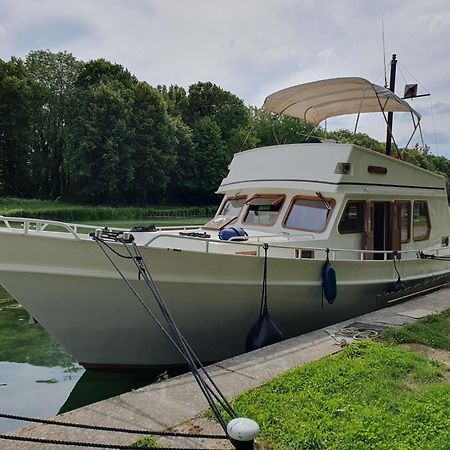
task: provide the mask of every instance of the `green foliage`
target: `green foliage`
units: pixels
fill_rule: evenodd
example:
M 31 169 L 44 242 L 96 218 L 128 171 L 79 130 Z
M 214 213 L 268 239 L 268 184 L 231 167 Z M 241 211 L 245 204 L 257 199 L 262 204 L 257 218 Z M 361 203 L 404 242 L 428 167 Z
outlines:
M 291 371 L 274 379 L 265 385 L 240 396 L 233 403 L 239 414 L 255 419 L 261 426 L 263 439 L 278 450 L 311 449 L 412 449 L 423 448 L 446 449 L 450 440 L 450 386 L 443 381 L 443 367 L 417 354 L 392 345 L 366 341 L 349 346 L 337 355 L 328 357 Z
M 235 153 L 243 148 L 246 136 L 250 127 L 251 117 L 248 109 L 238 97 L 209 82 L 200 82 L 190 86 L 188 92 L 177 86 L 164 87 L 160 85 L 159 89 L 165 100 L 169 113 L 175 118 L 177 126 L 177 163 L 173 171 L 169 194 L 171 199 L 181 198 L 189 203 L 197 202 L 210 203 L 214 201 L 214 192 L 222 179 L 226 174 L 227 167 Z
M 311 135 L 315 137 L 323 135 L 321 130 L 314 130 L 314 126 L 306 122 L 289 116 L 272 114 L 258 108 L 251 108 L 253 126 L 251 133 L 255 146 L 269 146 L 274 145 L 300 143 L 307 142 Z
M 33 138 L 32 124 L 33 110 L 40 97 L 39 87 L 29 78 L 25 67 L 22 61 L 14 58 L 8 62 L 0 61 L 0 195 L 10 195 L 20 191 L 24 195 L 29 195 L 32 176 L 29 162 L 32 156 L 30 144 Z
M 144 449 L 147 448 L 147 449 L 158 448 L 157 442 L 153 437 L 150 436 L 139 439 L 136 443 L 132 444 L 132 447 Z
M 39 103 L 33 110 L 33 138 L 31 142 L 32 148 L 32 184 L 34 195 L 41 195 L 56 198 L 62 194 L 62 181 L 63 155 L 67 141 L 67 112 L 74 99 L 74 85 L 82 66 L 73 55 L 66 52 L 53 53 L 49 51 L 33 51 L 28 54 L 24 63 L 27 70 L 28 77 L 39 86 L 40 94 L 37 99 Z
M 406 160 L 411 163 L 425 169 L 442 174 L 446 177 L 447 191 L 448 197 L 450 202 L 450 160 L 442 156 L 438 156 L 431 154 L 428 146 L 421 147 L 417 143 L 413 149 L 406 152 Z
M 450 309 L 439 314 L 427 316 L 412 324 L 407 325 L 400 328 L 389 328 L 383 333 L 382 338 L 388 342 L 397 343 L 418 343 L 432 347 L 450 351 Z
M 338 142 L 349 143 L 353 143 L 366 148 L 374 150 L 374 151 L 383 152 L 385 151 L 385 145 L 372 138 L 364 133 L 354 133 L 348 130 L 340 129 L 342 130 L 338 130 L 325 133 L 326 138 L 335 140 Z
M 202 222 L 205 218 L 213 216 L 216 210 L 216 206 L 189 207 L 145 207 L 147 208 L 131 207 L 87 206 L 61 202 L 10 198 L 0 198 L 0 215 L 16 217 L 28 217 L 52 220 L 72 221 L 73 222 L 79 221 L 83 222 L 92 221 L 133 221 L 135 224 L 137 220 L 154 219 L 169 219 L 183 218 L 183 223 L 188 218 L 200 218 Z
M 103 59 L 81 62 L 68 52 L 32 51 L 23 60 L 13 58 L 7 62 L 0 60 L 0 195 L 57 199 L 114 205 L 131 204 L 216 203 L 214 192 L 222 179 L 235 152 L 261 146 L 318 141 L 321 137 L 342 142 L 351 142 L 382 152 L 384 145 L 364 134 L 341 130 L 329 132 L 292 117 L 267 113 L 260 109 L 246 106 L 240 98 L 210 82 L 198 82 L 185 89 L 177 85 L 152 87 L 138 79 L 122 66 Z M 427 169 L 450 175 L 450 162 L 445 158 L 432 155 L 427 147 L 417 147 L 408 153 L 409 161 Z

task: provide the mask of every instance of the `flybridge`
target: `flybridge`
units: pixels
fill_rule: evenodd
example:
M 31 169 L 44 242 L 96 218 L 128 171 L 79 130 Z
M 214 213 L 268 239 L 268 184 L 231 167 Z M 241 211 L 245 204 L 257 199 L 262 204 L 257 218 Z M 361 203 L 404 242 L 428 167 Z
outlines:
M 353 192 L 360 193 L 388 188 L 400 193 L 399 188 L 422 190 L 430 195 L 445 195 L 445 181 L 444 177 L 374 151 L 351 144 L 328 144 L 297 144 L 273 146 L 250 150 L 235 154 L 227 177 L 222 181 L 218 193 L 256 189 L 306 189 L 314 192 L 318 190 Z

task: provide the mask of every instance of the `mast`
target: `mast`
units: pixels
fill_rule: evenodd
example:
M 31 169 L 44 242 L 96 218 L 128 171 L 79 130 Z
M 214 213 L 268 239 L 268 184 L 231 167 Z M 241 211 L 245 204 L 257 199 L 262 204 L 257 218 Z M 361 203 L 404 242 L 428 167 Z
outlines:
M 392 146 L 392 138 L 393 116 L 393 112 L 388 112 L 387 128 L 386 143 L 386 155 L 390 155 Z M 393 54 L 390 64 L 391 65 L 389 90 L 395 94 L 395 89 L 396 67 L 397 63 L 396 54 Z

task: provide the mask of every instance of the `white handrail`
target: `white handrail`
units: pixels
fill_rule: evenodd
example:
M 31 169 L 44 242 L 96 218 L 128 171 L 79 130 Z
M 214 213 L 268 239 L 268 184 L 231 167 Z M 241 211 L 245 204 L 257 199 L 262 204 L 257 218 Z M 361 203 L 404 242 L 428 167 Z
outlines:
M 144 247 L 148 247 L 156 241 L 164 238 L 177 239 L 181 240 L 185 242 L 189 240 L 197 242 L 202 242 L 205 244 L 204 251 L 211 254 L 211 244 L 242 246 L 256 248 L 256 255 L 261 256 L 261 246 L 274 238 L 285 237 L 286 243 L 299 236 L 282 234 L 248 236 L 248 239 L 244 241 L 239 241 L 231 239 L 227 241 L 214 238 L 209 238 L 179 235 L 171 233 L 164 233 L 164 231 L 170 231 L 196 229 L 200 227 L 188 225 L 189 226 L 182 226 L 160 227 L 155 229 L 160 233 L 154 235 L 146 242 L 140 245 Z M 436 255 L 434 256 L 450 255 L 450 247 L 444 248 L 440 247 L 432 248 L 433 243 L 436 247 L 439 243 L 439 240 L 430 241 L 430 247 L 423 249 L 413 249 L 396 251 L 390 250 L 372 250 L 337 248 L 317 247 L 301 247 L 297 245 L 284 245 L 271 243 L 269 249 L 293 250 L 299 253 L 299 256 L 293 256 L 292 259 L 316 259 L 314 258 L 301 258 L 301 251 L 323 252 L 330 251 L 330 260 L 339 260 L 339 253 L 355 254 L 362 262 L 365 255 L 382 255 L 382 260 L 388 260 L 388 255 L 398 254 L 407 256 L 411 254 L 418 255 L 419 251 L 423 251 Z M 102 227 L 94 225 L 82 224 L 72 224 L 58 221 L 30 218 L 0 216 L 0 222 L 3 222 L 9 231 L 18 232 L 28 235 L 32 231 L 44 231 L 49 226 L 54 226 L 62 228 L 68 232 L 77 240 L 85 239 L 86 233 L 78 233 L 79 228 L 95 230 Z M 130 231 L 126 228 L 108 227 L 109 230 L 116 231 Z M 22 223 L 22 228 L 13 228 L 10 223 Z M 79 235 L 84 234 L 84 238 Z M 447 252 L 443 251 L 447 248 Z
M 334 255 L 331 259 L 337 260 L 337 253 L 348 253 L 359 254 L 361 260 L 364 260 L 364 254 L 383 255 L 383 260 L 387 260 L 389 255 L 395 254 L 400 255 L 417 254 L 421 251 L 432 252 L 438 253 L 443 248 L 412 249 L 396 251 L 392 250 L 375 250 L 353 249 L 338 248 L 316 247 L 305 247 L 271 244 L 270 248 L 289 250 L 301 250 L 325 252 L 328 250 Z M 235 245 L 253 247 L 257 247 L 258 253 L 263 244 L 262 242 L 249 242 L 250 239 L 241 241 L 237 241 L 231 239 L 227 241 L 218 239 L 186 236 L 182 236 L 171 234 L 166 234 L 162 233 L 154 236 L 141 246 L 149 246 L 159 239 L 165 238 L 186 240 L 190 240 L 198 242 L 206 242 L 205 251 L 210 252 L 210 244 Z
M 24 234 L 28 234 L 33 223 L 36 227 L 36 231 L 43 231 L 50 225 L 57 226 L 63 228 L 72 234 L 75 238 L 80 239 L 78 229 L 90 229 L 94 230 L 100 228 L 104 228 L 104 226 L 87 224 L 76 224 L 44 219 L 16 217 L 8 217 L 0 215 L 0 221 L 4 223 L 7 228 L 13 230 L 20 230 L 11 227 L 10 222 L 19 223 L 23 224 L 23 228 Z M 178 226 L 155 227 L 156 232 L 166 231 L 187 230 L 200 228 L 198 226 L 194 225 Z M 115 231 L 130 231 L 130 228 L 113 227 L 107 226 L 108 230 Z M 83 235 L 87 233 L 79 233 Z

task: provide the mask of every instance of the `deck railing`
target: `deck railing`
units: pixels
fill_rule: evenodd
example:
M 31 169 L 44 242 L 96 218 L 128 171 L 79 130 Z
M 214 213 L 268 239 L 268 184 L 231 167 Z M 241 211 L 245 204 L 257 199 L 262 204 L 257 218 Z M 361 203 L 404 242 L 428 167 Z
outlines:
M 42 219 L 15 217 L 6 217 L 0 215 L 0 230 L 2 227 L 2 222 L 5 228 L 19 232 L 26 235 L 33 231 L 45 231 L 49 227 L 54 228 L 50 231 L 61 231 L 70 233 L 74 238 L 79 240 L 84 237 L 79 235 L 81 234 L 85 235 L 89 233 L 83 233 L 79 230 L 85 230 L 94 231 L 100 227 L 98 225 L 82 224 L 75 224 L 57 221 Z M 163 231 L 190 230 L 199 228 L 195 225 L 191 225 L 187 226 L 178 226 L 156 227 L 154 228 L 158 231 Z M 129 228 L 112 227 L 108 226 L 108 229 L 112 231 L 130 231 Z M 16 224 L 16 226 L 11 226 L 11 224 Z
M 194 244 L 187 248 L 177 247 L 183 250 L 201 251 L 208 253 L 251 254 L 259 257 L 263 255 L 262 247 L 265 242 L 269 244 L 268 256 L 297 259 L 324 259 L 328 250 L 330 260 L 367 260 L 384 261 L 392 259 L 394 254 L 401 260 L 416 259 L 420 257 L 419 252 L 423 251 L 430 255 L 441 256 L 450 256 L 450 247 L 442 247 L 440 240 L 430 241 L 426 249 L 413 249 L 397 251 L 387 250 L 373 250 L 299 246 L 298 241 L 299 235 L 293 235 L 285 233 L 270 235 L 252 235 L 244 240 L 240 237 L 232 238 L 227 241 L 216 239 L 173 234 L 174 231 L 181 231 L 198 229 L 198 226 L 169 226 L 156 228 L 159 233 L 153 236 L 141 245 L 145 247 L 167 247 L 161 241 L 165 239 L 171 239 L 171 247 L 177 248 L 176 242 Z M 35 234 L 44 231 L 53 232 L 61 230 L 77 240 L 85 240 L 89 231 L 94 231 L 100 227 L 95 225 L 81 224 L 73 224 L 57 221 L 29 218 L 0 216 L 0 229 L 5 228 L 9 231 L 25 235 Z M 295 239 L 298 244 L 294 245 L 280 244 L 279 238 L 284 238 L 286 243 Z M 111 231 L 130 231 L 125 228 L 107 227 Z M 233 250 L 230 252 L 223 252 L 219 251 L 228 248 Z M 277 239 L 276 243 L 270 243 L 272 239 Z M 251 251 L 236 251 L 245 249 Z M 376 259 L 375 255 L 382 255 Z M 353 257 L 344 257 L 351 254 Z M 80 230 L 86 230 L 83 234 Z M 300 235 L 304 239 L 306 235 Z

